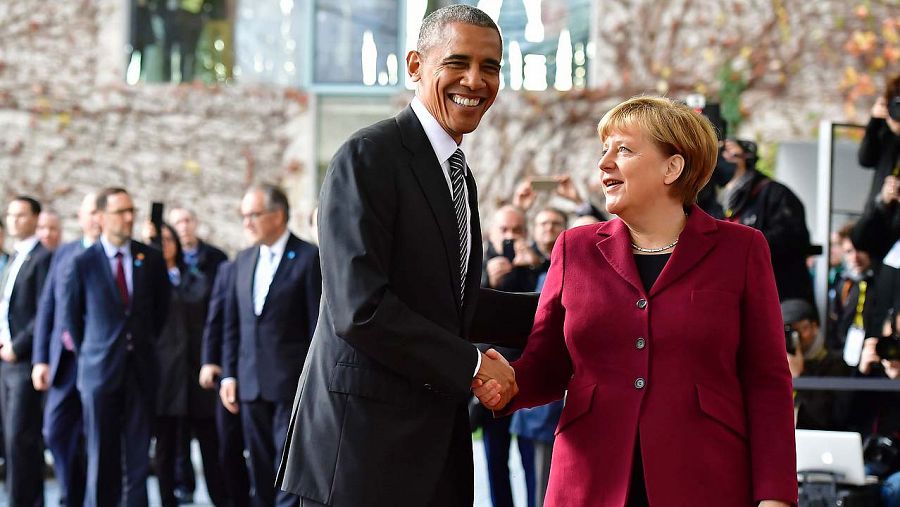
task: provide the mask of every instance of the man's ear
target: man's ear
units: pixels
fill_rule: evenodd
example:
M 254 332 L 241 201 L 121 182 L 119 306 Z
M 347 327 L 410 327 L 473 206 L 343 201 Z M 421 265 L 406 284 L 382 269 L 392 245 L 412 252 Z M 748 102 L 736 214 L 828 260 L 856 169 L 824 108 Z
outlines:
M 679 153 L 670 157 L 668 161 L 664 178 L 664 183 L 667 185 L 671 185 L 678 179 L 684 170 L 685 160 Z
M 419 72 L 421 68 L 422 61 L 421 56 L 417 51 L 413 50 L 407 54 L 406 60 L 407 66 L 407 71 L 412 81 L 416 82 L 420 80 Z

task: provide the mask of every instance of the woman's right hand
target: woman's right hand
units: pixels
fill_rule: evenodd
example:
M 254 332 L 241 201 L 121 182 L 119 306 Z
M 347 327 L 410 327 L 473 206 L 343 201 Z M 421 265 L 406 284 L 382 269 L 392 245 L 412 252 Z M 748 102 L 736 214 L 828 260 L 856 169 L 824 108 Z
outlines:
M 500 385 L 496 380 L 491 379 L 486 382 L 476 378 L 472 384 L 472 392 L 479 400 L 485 408 L 494 411 L 501 410 L 505 407 L 507 403 L 501 395 Z

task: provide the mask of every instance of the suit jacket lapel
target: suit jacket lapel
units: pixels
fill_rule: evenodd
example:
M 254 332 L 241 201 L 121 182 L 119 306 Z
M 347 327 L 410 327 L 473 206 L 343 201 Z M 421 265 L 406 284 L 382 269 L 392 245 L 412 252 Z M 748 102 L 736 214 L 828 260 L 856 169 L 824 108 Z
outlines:
M 132 270 L 132 288 L 130 300 L 130 307 L 134 306 L 134 303 L 145 289 L 145 282 L 144 275 L 145 269 L 143 266 L 144 250 L 133 241 L 130 243 Z
M 641 294 L 645 293 L 632 253 L 630 234 L 626 225 L 621 219 L 615 219 L 601 225 L 597 233 L 602 238 L 596 245 L 610 266 L 624 279 L 638 290 Z
M 253 312 L 254 306 L 254 287 L 255 269 L 260 253 L 260 247 L 256 246 L 253 250 L 251 254 L 244 257 L 243 262 L 235 266 L 236 285 L 239 308 L 245 305 Z
M 456 287 L 460 287 L 459 258 L 459 242 L 456 221 L 450 192 L 442 169 L 427 137 L 412 108 L 408 106 L 396 118 L 401 134 L 403 144 L 412 154 L 411 167 L 425 195 L 441 233 L 445 249 L 448 269 Z M 460 303 L 459 290 L 454 290 L 454 296 L 458 307 Z
M 293 234 L 290 234 L 283 253 L 269 286 L 269 290 L 266 297 L 261 314 L 265 313 L 266 309 L 269 305 L 269 297 L 272 293 L 272 289 L 286 276 L 286 273 L 293 261 L 294 256 L 296 255 L 297 239 Z M 254 267 L 254 279 L 255 277 L 255 265 Z
M 480 225 L 480 219 L 478 209 L 478 202 L 477 189 L 474 177 L 470 168 L 467 169 L 466 181 L 468 190 L 468 201 L 470 209 L 471 248 L 469 257 L 465 290 L 465 303 L 469 303 L 473 301 L 480 286 L 481 279 L 482 259 L 482 239 Z M 475 305 L 465 304 L 465 313 L 466 319 L 473 317 L 474 313 Z
M 124 302 L 118 289 L 116 283 L 111 267 L 110 262 L 99 239 L 91 248 L 100 272 L 102 277 L 106 280 L 106 286 L 112 298 L 118 302 L 120 308 L 124 308 Z
M 650 296 L 657 294 L 673 283 L 690 270 L 706 256 L 716 244 L 715 239 L 710 235 L 717 230 L 716 221 L 695 205 L 691 208 L 686 225 L 679 238 L 679 242 L 659 277 L 651 289 Z

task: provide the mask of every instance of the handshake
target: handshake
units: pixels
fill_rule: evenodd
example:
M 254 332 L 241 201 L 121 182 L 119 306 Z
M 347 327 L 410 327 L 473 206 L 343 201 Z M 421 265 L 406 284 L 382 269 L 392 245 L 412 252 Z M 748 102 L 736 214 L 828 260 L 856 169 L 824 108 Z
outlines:
M 517 393 L 518 389 L 515 378 L 515 372 L 508 362 L 500 353 L 490 348 L 487 352 L 483 353 L 481 365 L 472 382 L 472 391 L 482 404 L 490 410 L 502 410 Z

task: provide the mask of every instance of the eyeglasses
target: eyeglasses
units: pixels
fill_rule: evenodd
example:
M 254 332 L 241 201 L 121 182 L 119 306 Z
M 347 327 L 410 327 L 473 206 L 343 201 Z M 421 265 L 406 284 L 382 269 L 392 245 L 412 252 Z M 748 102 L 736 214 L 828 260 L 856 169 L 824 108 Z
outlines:
M 259 220 L 263 216 L 274 212 L 276 210 L 266 210 L 262 211 L 259 211 L 247 213 L 242 213 L 241 216 L 243 220 L 247 220 L 255 222 Z

